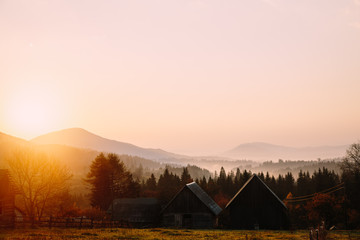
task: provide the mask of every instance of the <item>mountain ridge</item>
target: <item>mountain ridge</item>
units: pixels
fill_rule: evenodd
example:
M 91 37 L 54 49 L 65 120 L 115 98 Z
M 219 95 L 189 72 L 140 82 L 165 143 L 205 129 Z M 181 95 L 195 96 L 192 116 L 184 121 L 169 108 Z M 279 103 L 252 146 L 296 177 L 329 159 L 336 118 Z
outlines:
M 177 162 L 181 159 L 184 160 L 198 157 L 184 155 L 168 152 L 162 149 L 144 148 L 128 143 L 105 138 L 81 128 L 69 128 L 58 131 L 52 132 L 42 135 L 30 140 L 31 143 L 42 144 L 54 144 L 67 145 L 80 148 L 92 149 L 97 151 L 112 152 L 119 154 L 126 154 L 145 158 L 162 162 Z M 262 142 L 251 142 L 238 145 L 234 148 L 217 155 L 219 158 L 229 158 L 235 160 L 245 160 L 265 161 L 282 159 L 287 160 L 315 160 L 319 158 L 324 159 L 343 157 L 349 145 L 343 145 L 333 146 L 329 145 L 317 146 L 295 147 L 285 146 Z
M 314 160 L 320 158 L 336 158 L 344 156 L 347 149 L 349 145 L 329 145 L 317 146 L 295 147 L 286 146 L 278 145 L 262 142 L 254 142 L 248 143 L 241 144 L 232 149 L 225 152 L 221 155 L 233 158 L 238 158 L 256 160 L 276 160 L 280 159 L 291 160 Z
M 81 148 L 92 149 L 98 151 L 112 152 L 119 154 L 125 154 L 137 156 L 153 160 L 158 160 L 158 161 L 181 158 L 187 158 L 187 156 L 168 152 L 164 150 L 160 149 L 144 148 L 128 143 L 115 140 L 108 139 L 95 134 L 81 128 L 70 128 L 62 130 L 48 133 L 37 137 L 30 140 L 30 142 L 38 144 L 55 144 L 66 145 Z
M 346 146 L 335 146 L 336 154 L 331 154 L 329 158 L 318 152 L 311 151 L 320 147 L 304 147 L 302 148 L 288 147 L 261 142 L 256 142 L 241 144 L 225 153 L 214 156 L 192 156 L 178 155 L 161 150 L 153 149 L 145 149 L 129 144 L 124 146 L 134 146 L 134 149 L 144 150 L 148 154 L 152 154 L 153 159 L 146 157 L 135 152 L 129 153 L 114 149 L 97 150 L 93 148 L 89 142 L 84 142 L 81 137 L 73 138 L 72 141 L 79 141 L 78 147 L 73 143 L 61 138 L 61 142 L 54 143 L 38 137 L 30 141 L 19 138 L 0 132 L 0 168 L 6 165 L 6 159 L 12 156 L 14 152 L 23 149 L 30 149 L 39 150 L 53 156 L 65 164 L 71 166 L 71 169 L 76 172 L 86 172 L 89 165 L 99 152 L 111 152 L 116 153 L 125 157 L 138 157 L 142 158 L 137 164 L 141 162 L 143 166 L 156 167 L 168 165 L 181 166 L 194 165 L 214 172 L 219 170 L 222 166 L 227 170 L 233 170 L 237 168 L 260 171 L 257 167 L 266 162 L 282 162 L 278 159 L 294 161 L 301 161 L 297 163 L 300 167 L 307 165 L 301 162 L 311 161 L 321 165 L 325 161 L 337 161 L 341 159 L 337 155 L 341 157 L 346 154 Z M 103 140 L 104 138 L 89 132 L 83 129 L 75 128 L 75 131 L 82 133 L 88 136 L 88 134 L 98 140 Z M 298 151 L 310 152 L 312 155 L 306 158 L 302 157 L 297 159 L 293 157 Z M 114 140 L 105 139 L 106 143 L 111 143 L 117 146 L 118 142 Z M 135 165 L 131 162 L 129 166 L 132 169 Z M 317 161 L 319 156 L 323 161 Z M 247 146 L 246 151 L 243 150 L 244 146 Z M 330 145 L 330 150 L 335 147 Z M 92 144 L 98 144 L 93 140 Z M 332 152 L 325 149 L 327 153 Z M 67 131 L 74 131 L 74 128 Z M 158 157 L 160 153 L 162 158 Z M 260 169 L 268 171 L 269 169 Z

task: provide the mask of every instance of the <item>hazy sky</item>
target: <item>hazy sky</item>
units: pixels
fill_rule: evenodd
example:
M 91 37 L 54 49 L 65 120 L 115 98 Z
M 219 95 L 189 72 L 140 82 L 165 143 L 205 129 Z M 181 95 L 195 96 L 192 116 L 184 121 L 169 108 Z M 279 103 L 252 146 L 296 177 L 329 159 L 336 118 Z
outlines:
M 360 0 L 230 0 L 222 1 L 200 0 L 158 0 L 98 1 L 82 0 L 56 1 L 0 0 L 0 131 L 27 139 L 52 131 L 72 127 L 80 127 L 105 137 L 135 144 L 144 147 L 153 147 L 184 154 L 211 154 L 224 151 L 246 142 L 261 141 L 292 146 L 351 144 L 360 138 Z

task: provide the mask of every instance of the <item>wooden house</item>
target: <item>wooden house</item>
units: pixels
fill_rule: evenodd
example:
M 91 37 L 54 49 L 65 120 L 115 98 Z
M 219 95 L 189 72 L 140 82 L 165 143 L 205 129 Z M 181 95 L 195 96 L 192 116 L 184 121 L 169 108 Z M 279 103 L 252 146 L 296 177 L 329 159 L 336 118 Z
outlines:
M 212 228 L 217 225 L 218 217 L 219 214 L 222 210 L 206 192 L 196 183 L 192 182 L 193 183 L 186 184 L 167 205 L 162 211 L 162 225 L 172 227 L 195 228 Z
M 4 228 L 14 227 L 15 223 L 15 193 L 13 185 L 10 178 L 9 171 L 4 169 L 0 169 L 0 228 L 6 227 Z
M 283 202 L 276 195 L 255 173 L 243 186 L 229 202 L 225 208 L 230 220 L 230 224 L 232 228 L 241 229 L 288 229 L 289 225 L 289 221 L 287 212 L 287 208 Z
M 161 208 L 159 203 L 157 199 L 153 198 L 123 198 L 119 199 L 114 199 L 107 212 L 107 213 L 111 215 L 113 220 L 118 221 L 122 221 L 130 226 L 139 227 L 153 226 L 158 224 Z

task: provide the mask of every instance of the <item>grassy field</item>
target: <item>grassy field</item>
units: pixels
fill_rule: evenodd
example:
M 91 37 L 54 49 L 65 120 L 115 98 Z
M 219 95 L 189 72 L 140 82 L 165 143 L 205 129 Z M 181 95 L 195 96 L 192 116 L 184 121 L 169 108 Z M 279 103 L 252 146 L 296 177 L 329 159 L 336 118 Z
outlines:
M 74 239 L 156 239 L 189 239 L 193 240 L 198 239 L 239 239 L 246 240 L 279 239 L 300 240 L 309 239 L 308 235 L 308 231 L 296 231 L 292 232 L 288 231 L 264 231 L 260 230 L 256 231 L 236 230 L 198 230 L 176 229 L 159 228 L 147 229 L 81 229 L 48 229 L 42 228 L 44 229 L 27 229 L 5 230 L 0 230 L 0 240 L 43 240 Z M 328 233 L 328 239 L 360 239 L 360 231 L 336 231 Z

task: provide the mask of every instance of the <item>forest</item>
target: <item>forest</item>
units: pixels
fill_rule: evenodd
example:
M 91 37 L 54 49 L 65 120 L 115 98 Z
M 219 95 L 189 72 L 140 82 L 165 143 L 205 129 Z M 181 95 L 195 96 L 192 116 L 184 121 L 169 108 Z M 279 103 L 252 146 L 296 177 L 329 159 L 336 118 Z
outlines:
M 323 167 L 312 172 L 300 170 L 296 176 L 291 172 L 274 176 L 266 172 L 253 172 L 249 170 L 237 168 L 227 172 L 222 166 L 219 173 L 212 174 L 208 171 L 195 166 L 179 167 L 166 166 L 157 178 L 153 173 L 148 177 L 139 178 L 144 174 L 137 166 L 137 171 L 131 172 L 124 163 L 121 156 L 110 153 L 99 153 L 92 162 L 83 181 L 89 187 L 89 194 L 77 194 L 71 191 L 71 174 L 67 167 L 52 159 L 47 155 L 32 151 L 16 151 L 8 163 L 13 183 L 18 190 L 16 205 L 33 223 L 45 216 L 72 217 L 86 216 L 90 218 L 104 218 L 113 199 L 120 198 L 151 197 L 157 198 L 164 207 L 185 184 L 195 181 L 223 209 L 230 200 L 253 174 L 257 174 L 260 179 L 286 204 L 292 228 L 305 229 L 325 221 L 327 228 L 334 226 L 340 229 L 358 229 L 360 225 L 360 189 L 360 142 L 351 145 L 343 159 L 337 163 L 341 171 L 339 172 Z M 90 201 L 90 207 L 83 203 L 84 199 Z

